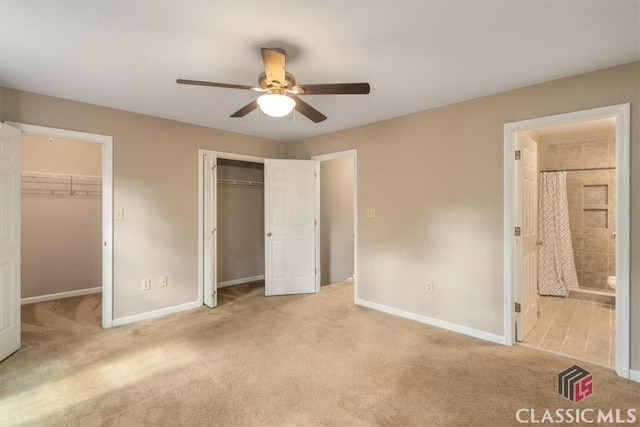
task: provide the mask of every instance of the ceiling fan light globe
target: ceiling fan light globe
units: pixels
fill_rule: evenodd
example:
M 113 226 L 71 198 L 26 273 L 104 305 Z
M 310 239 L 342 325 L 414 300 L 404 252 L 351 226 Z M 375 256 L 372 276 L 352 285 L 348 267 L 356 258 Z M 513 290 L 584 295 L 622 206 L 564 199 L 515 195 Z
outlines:
M 295 106 L 295 101 L 291 98 L 284 95 L 274 94 L 266 94 L 258 97 L 257 102 L 261 110 L 266 114 L 273 117 L 282 117 L 290 114 Z

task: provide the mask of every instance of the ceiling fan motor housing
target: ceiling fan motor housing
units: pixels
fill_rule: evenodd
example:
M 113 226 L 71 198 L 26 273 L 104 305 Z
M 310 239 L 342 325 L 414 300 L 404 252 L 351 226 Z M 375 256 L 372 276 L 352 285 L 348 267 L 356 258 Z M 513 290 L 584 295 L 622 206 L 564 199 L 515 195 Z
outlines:
M 295 78 L 291 73 L 285 71 L 285 82 L 270 81 L 268 80 L 265 72 L 263 72 L 259 75 L 258 82 L 259 86 L 263 89 L 270 93 L 284 94 L 285 90 L 291 90 L 296 83 Z

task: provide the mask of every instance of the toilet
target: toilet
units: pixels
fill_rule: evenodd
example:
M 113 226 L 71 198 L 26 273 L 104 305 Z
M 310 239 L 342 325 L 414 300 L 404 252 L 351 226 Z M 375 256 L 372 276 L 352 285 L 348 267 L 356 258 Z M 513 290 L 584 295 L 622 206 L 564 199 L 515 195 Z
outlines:
M 607 283 L 611 289 L 615 290 L 616 288 L 616 276 L 608 276 L 607 281 Z

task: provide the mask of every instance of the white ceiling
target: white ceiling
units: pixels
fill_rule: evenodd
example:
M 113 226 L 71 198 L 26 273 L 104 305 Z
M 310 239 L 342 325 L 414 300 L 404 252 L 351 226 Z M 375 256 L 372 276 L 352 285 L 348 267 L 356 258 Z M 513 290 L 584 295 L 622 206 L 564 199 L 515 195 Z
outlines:
M 8 87 L 283 141 L 292 141 L 550 80 L 640 60 L 640 0 L 566 1 L 234 1 L 0 1 L 0 85 Z M 284 48 L 287 52 L 287 70 L 293 73 L 299 83 L 370 82 L 371 95 L 307 95 L 303 99 L 329 117 L 317 125 L 300 115 L 277 119 L 254 113 L 236 120 L 228 116 L 258 96 L 252 91 L 180 85 L 175 83 L 176 78 L 254 85 L 263 67 L 259 49 L 264 46 Z

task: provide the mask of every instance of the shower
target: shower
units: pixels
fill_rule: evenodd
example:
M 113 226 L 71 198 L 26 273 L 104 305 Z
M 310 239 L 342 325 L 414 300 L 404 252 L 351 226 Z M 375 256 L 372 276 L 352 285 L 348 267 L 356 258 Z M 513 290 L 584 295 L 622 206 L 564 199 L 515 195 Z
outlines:
M 611 295 L 611 303 L 615 294 L 615 243 L 616 221 L 616 150 L 615 129 L 604 121 L 601 128 L 588 131 L 559 131 L 547 134 L 541 138 L 540 175 L 540 182 L 552 175 L 559 173 L 565 173 L 566 199 L 572 250 L 577 282 L 577 286 L 569 286 L 570 291 L 604 296 Z M 540 223 L 544 222 L 542 209 Z

